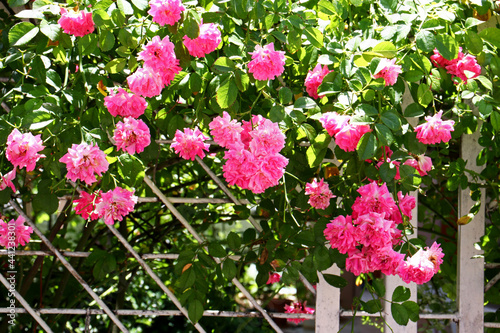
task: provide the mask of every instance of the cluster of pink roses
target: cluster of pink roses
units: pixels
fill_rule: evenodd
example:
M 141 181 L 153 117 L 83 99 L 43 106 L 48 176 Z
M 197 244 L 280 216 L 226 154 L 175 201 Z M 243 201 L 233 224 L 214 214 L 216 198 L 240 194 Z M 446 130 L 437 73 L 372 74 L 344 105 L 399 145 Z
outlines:
M 452 60 L 448 60 L 439 53 L 437 49 L 434 49 L 434 54 L 430 58 L 434 65 L 438 67 L 445 68 L 449 74 L 453 77 L 457 77 L 461 79 L 465 84 L 469 79 L 477 77 L 481 74 L 481 66 L 477 62 L 476 57 L 469 54 L 465 55 L 462 52 L 462 48 L 460 48 L 458 54 L 457 58 Z M 470 74 L 466 74 L 467 71 Z
M 223 167 L 225 180 L 231 185 L 236 185 L 244 189 L 248 189 L 255 193 L 262 193 L 268 188 L 277 185 L 279 180 L 284 175 L 284 169 L 288 163 L 287 159 L 279 153 L 285 144 L 285 137 L 277 124 L 261 116 L 254 115 L 250 121 L 243 121 L 243 124 L 231 119 L 228 113 L 224 112 L 222 117 L 216 117 L 209 125 L 213 138 L 219 145 L 228 149 L 224 157 L 227 161 Z
M 12 219 L 11 221 L 7 223 L 0 219 L 0 245 L 6 247 L 17 247 L 20 245 L 24 246 L 32 240 L 30 236 L 32 232 L 33 234 L 33 229 L 29 226 L 24 225 L 25 219 L 20 215 L 16 220 Z
M 438 269 L 443 255 L 441 250 L 437 244 L 425 251 L 421 250 L 405 261 L 404 254 L 394 251 L 393 247 L 401 242 L 401 232 L 396 226 L 403 222 L 401 213 L 411 219 L 412 215 L 412 210 L 415 206 L 415 198 L 398 192 L 399 209 L 384 183 L 380 186 L 373 182 L 358 189 L 359 195 L 352 207 L 352 216 L 338 216 L 328 224 L 324 232 L 325 237 L 330 242 L 330 246 L 349 256 L 346 260 L 346 269 L 357 275 L 379 270 L 388 275 L 400 275 L 407 282 L 426 283 Z
M 134 191 L 127 190 L 117 186 L 115 189 L 103 193 L 99 190 L 90 194 L 84 191 L 80 192 L 80 198 L 73 201 L 77 204 L 75 208 L 76 213 L 80 215 L 85 219 L 96 220 L 94 219 L 103 218 L 106 224 L 113 225 L 115 220 L 122 221 L 124 216 L 133 211 L 139 197 L 134 196 Z

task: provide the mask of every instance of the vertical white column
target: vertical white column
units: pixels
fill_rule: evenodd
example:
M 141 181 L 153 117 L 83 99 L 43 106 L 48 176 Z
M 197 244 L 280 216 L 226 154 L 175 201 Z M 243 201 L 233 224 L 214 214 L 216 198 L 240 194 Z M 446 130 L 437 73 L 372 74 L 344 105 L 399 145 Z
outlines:
M 484 308 L 484 257 L 475 257 L 484 253 L 477 249 L 474 245 L 484 233 L 485 223 L 485 194 L 482 190 L 481 201 L 481 206 L 479 211 L 472 221 L 465 225 L 458 226 L 458 261 L 457 284 L 457 296 L 459 316 L 459 322 L 458 329 L 459 333 L 468 333 L 483 332 L 484 320 L 483 314 Z M 460 152 L 463 159 L 467 162 L 466 168 L 474 171 L 480 173 L 483 167 L 476 165 L 476 158 L 481 148 L 477 141 L 480 136 L 479 130 L 480 124 L 478 124 L 478 130 L 472 135 L 463 135 Z M 459 218 L 468 214 L 470 209 L 475 203 L 470 196 L 470 189 L 459 190 Z
M 340 331 L 340 289 L 329 285 L 323 278 L 321 274 L 318 274 L 319 278 L 319 282 L 317 285 L 316 308 L 315 329 L 315 333 L 334 333 Z M 321 273 L 329 274 L 340 275 L 340 270 L 335 264 L 331 267 Z

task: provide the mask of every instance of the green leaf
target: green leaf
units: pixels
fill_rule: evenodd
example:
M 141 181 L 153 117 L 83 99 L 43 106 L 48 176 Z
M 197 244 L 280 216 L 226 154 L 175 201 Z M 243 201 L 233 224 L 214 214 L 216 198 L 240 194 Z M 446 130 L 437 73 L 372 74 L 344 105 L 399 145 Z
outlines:
M 500 48 L 500 29 L 499 29 L 495 27 L 491 27 L 483 30 L 478 34 L 482 39 L 490 43 L 495 46 L 495 47 Z
M 320 12 L 330 16 L 336 14 L 336 10 L 334 6 L 331 2 L 324 0 L 320 0 L 318 4 L 318 8 Z
M 33 59 L 31 66 L 32 68 L 29 74 L 33 75 L 40 84 L 45 84 L 46 80 L 46 72 L 47 72 L 44 64 L 42 60 L 39 56 L 38 56 Z
M 121 176 L 125 184 L 131 187 L 137 186 L 141 184 L 145 175 L 144 166 L 141 160 L 127 153 L 119 156 L 117 166 L 119 175 Z
M 94 52 L 94 51 L 97 47 L 98 42 L 98 38 L 96 34 L 87 34 L 79 39 L 78 42 L 78 47 L 81 49 L 82 55 L 89 55 Z
M 490 119 L 492 126 L 496 131 L 499 131 L 500 129 L 500 113 L 496 111 L 493 111 L 491 114 Z
M 110 17 L 106 11 L 101 9 L 93 11 L 93 19 L 95 23 L 98 27 L 106 28 L 112 26 L 112 22 Z M 108 30 L 103 30 L 106 31 Z
M 369 313 L 376 313 L 382 311 L 382 307 L 381 303 L 379 299 L 373 299 L 363 304 L 363 310 Z
M 421 30 L 416 36 L 416 43 L 418 48 L 424 52 L 430 52 L 435 48 L 436 42 L 435 36 L 432 32 L 425 30 Z
M 196 39 L 199 35 L 199 24 L 193 16 L 194 15 L 188 15 L 187 19 L 184 21 L 183 26 L 183 30 L 185 35 L 191 39 Z
M 323 277 L 327 283 L 337 288 L 342 288 L 348 285 L 347 281 L 343 278 L 339 276 L 331 274 L 323 274 L 322 273 Z
M 301 34 L 294 30 L 291 30 L 287 36 L 287 48 L 292 55 L 301 49 L 302 43 Z
M 405 79 L 410 82 L 417 82 L 421 80 L 425 75 L 419 70 L 410 70 L 404 74 Z
M 406 117 L 419 117 L 425 114 L 424 111 L 424 109 L 417 103 L 411 103 L 404 111 L 405 118 Z
M 232 260 L 228 258 L 224 261 L 222 269 L 222 273 L 227 280 L 229 281 L 233 279 L 236 276 L 237 272 L 237 268 L 233 260 Z
M 330 257 L 328 249 L 324 246 L 319 246 L 315 249 L 313 258 L 314 264 L 314 265 L 317 271 L 322 271 L 328 269 L 333 263 L 333 262 Z
M 177 130 L 182 130 L 185 126 L 186 125 L 183 119 L 180 115 L 176 114 L 168 123 L 167 128 L 167 133 L 170 139 L 174 137 Z
M 184 290 L 189 288 L 195 284 L 196 280 L 196 273 L 193 267 L 194 266 L 190 266 L 183 272 L 178 280 L 178 286 L 180 290 L 184 291 Z M 188 265 L 191 265 L 191 263 L 188 263 Z
M 11 46 L 21 46 L 26 44 L 29 42 L 38 34 L 39 28 L 35 26 L 29 22 L 20 22 L 12 27 L 9 31 L 8 35 L 8 39 Z
M 34 197 L 33 202 L 33 209 L 36 211 L 42 211 L 50 215 L 56 211 L 58 207 L 59 203 L 59 199 L 58 198 L 55 194 L 51 193 L 39 193 Z
M 34 111 L 23 117 L 22 122 L 22 127 L 27 128 L 31 130 L 38 130 L 43 128 L 47 126 L 53 122 L 54 120 L 54 115 L 48 112 L 44 111 Z
M 317 48 L 322 48 L 323 46 L 323 34 L 317 29 L 312 27 L 308 27 L 303 31 L 310 43 Z
M 397 50 L 393 43 L 386 41 L 384 41 L 377 44 L 377 45 L 373 47 L 372 52 L 366 52 L 364 53 L 370 54 L 383 58 L 388 58 L 390 59 L 396 56 Z
M 246 91 L 248 89 L 250 82 L 250 77 L 245 73 L 240 70 L 236 70 L 235 73 L 235 81 L 238 87 L 238 89 L 242 92 Z
M 286 105 L 290 103 L 292 101 L 293 95 L 292 91 L 288 88 L 286 87 L 284 87 L 279 90 L 279 99 L 281 104 Z
M 190 303 L 188 309 L 188 315 L 190 320 L 194 323 L 196 323 L 202 318 L 204 310 L 203 305 L 198 299 L 196 299 L 191 302 Z
M 230 248 L 235 250 L 239 249 L 242 243 L 240 236 L 234 232 L 231 231 L 228 235 L 227 240 L 228 244 Z
M 403 286 L 398 286 L 394 291 L 392 295 L 392 301 L 395 302 L 402 302 L 406 301 L 410 298 L 411 294 L 411 293 L 410 289 Z
M 208 246 L 208 250 L 209 254 L 215 257 L 222 258 L 226 256 L 227 254 L 225 250 L 222 246 L 222 245 L 216 242 L 210 242 Z
M 435 37 L 436 41 L 436 47 L 439 52 L 442 56 L 448 60 L 452 60 L 456 58 L 457 58 L 459 49 L 456 39 L 447 34 L 439 34 Z
M 316 168 L 323 160 L 326 154 L 327 150 L 327 148 L 322 149 L 318 149 L 311 145 L 306 151 L 306 157 L 310 168 Z
M 216 94 L 216 98 L 217 102 L 221 108 L 226 109 L 228 108 L 235 102 L 238 95 L 238 88 L 233 78 L 230 77 L 224 81 L 220 86 Z
M 212 66 L 212 70 L 218 73 L 225 73 L 235 71 L 236 67 L 233 61 L 226 57 L 220 57 L 214 62 Z
M 468 51 L 473 54 L 477 54 L 476 55 L 481 53 L 483 49 L 483 42 L 481 38 L 474 31 L 470 30 L 468 30 L 465 36 L 465 45 Z
M 123 58 L 115 58 L 106 64 L 106 66 L 104 67 L 107 72 L 113 74 L 121 72 L 125 67 L 127 63 L 127 59 Z
M 149 4 L 147 0 L 131 0 L 133 5 L 139 9 L 141 11 L 143 11 L 148 8 Z
M 426 107 L 431 103 L 433 99 L 433 95 L 428 85 L 424 83 L 423 83 L 419 85 L 417 92 L 417 96 L 419 104 L 425 107 Z
M 370 133 L 365 133 L 359 142 L 357 148 L 358 155 L 360 159 L 360 160 L 364 160 L 369 159 L 375 156 L 376 151 L 377 147 L 377 140 L 375 136 L 372 132 L 368 132 Z
M 133 15 L 134 11 L 133 12 L 133 8 L 129 2 L 125 0 L 117 0 L 117 5 L 120 10 L 126 15 Z
M 390 146 L 394 140 L 394 137 L 391 130 L 386 126 L 383 124 L 376 123 L 378 124 L 375 124 L 375 129 L 377 136 L 378 140 L 380 141 L 382 145 L 386 146 Z
M 29 2 L 31 0 L 9 0 L 8 2 L 9 6 L 13 7 L 22 6 Z
M 398 1 L 396 0 L 381 0 L 380 3 L 381 7 L 387 10 L 388 11 L 395 11 L 397 7 Z
M 108 31 L 103 32 L 100 37 L 100 47 L 103 52 L 107 52 L 114 48 L 115 41 L 115 37 L 113 33 L 111 31 L 107 30 Z
M 397 170 L 395 164 L 385 162 L 380 166 L 379 171 L 380 176 L 384 182 L 388 183 L 394 180 L 395 177 L 397 173 Z
M 60 77 L 59 74 L 55 71 L 51 69 L 49 69 L 46 74 L 47 75 L 46 80 L 47 84 L 53 87 L 58 90 L 61 89 L 62 86 L 62 82 Z
M 283 106 L 281 105 L 274 105 L 269 112 L 269 119 L 274 122 L 279 122 L 285 119 L 285 111 Z
M 401 126 L 401 121 L 399 117 L 394 111 L 390 110 L 385 112 L 384 112 L 381 117 L 382 122 L 389 128 L 394 131 L 400 130 Z
M 409 317 L 408 313 L 406 309 L 403 305 L 396 303 L 392 303 L 391 306 L 391 312 L 394 319 L 399 325 L 406 326 L 408 322 L 409 318 Z
M 409 317 L 409 319 L 413 321 L 413 322 L 417 322 L 419 319 L 419 305 L 415 302 L 411 301 L 407 301 L 402 304 L 406 309 L 408 313 Z
M 301 97 L 295 101 L 294 105 L 294 109 L 300 109 L 298 110 L 307 109 L 312 109 L 317 107 L 317 106 L 316 102 L 312 99 L 308 97 Z
M 46 36 L 53 41 L 55 41 L 59 38 L 60 30 L 60 26 L 57 24 L 51 24 L 47 21 L 46 20 L 42 20 L 40 24 L 40 31 Z
M 491 91 L 493 88 L 492 82 L 486 77 L 482 75 L 481 75 L 476 78 L 476 79 L 481 82 L 482 85 L 486 88 Z

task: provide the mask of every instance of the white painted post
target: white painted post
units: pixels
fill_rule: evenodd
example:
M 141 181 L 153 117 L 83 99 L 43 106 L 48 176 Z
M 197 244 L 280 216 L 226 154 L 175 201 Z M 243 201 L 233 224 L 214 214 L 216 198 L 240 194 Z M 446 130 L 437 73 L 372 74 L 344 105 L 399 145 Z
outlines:
M 384 332 L 390 332 L 390 328 L 394 333 L 417 333 L 417 323 L 410 321 L 408 322 L 407 326 L 398 325 L 393 318 L 391 312 L 391 303 L 387 301 L 384 304 L 384 311 L 385 327 Z M 387 300 L 391 300 L 394 290 L 401 285 L 410 289 L 411 295 L 410 300 L 416 302 L 417 300 L 417 285 L 413 282 L 409 284 L 404 283 L 399 276 L 386 276 L 385 280 L 386 296 Z M 412 211 L 412 218 L 410 222 L 414 228 L 414 233 L 407 238 L 417 238 L 418 222 L 418 191 L 413 191 L 409 194 L 414 197 L 416 203 L 415 207 Z M 405 82 L 405 92 L 402 98 L 402 110 L 404 111 L 410 104 L 414 102 L 407 84 Z M 414 128 L 418 123 L 418 118 L 409 118 L 408 121 Z
M 340 289 L 332 286 L 326 282 L 321 274 L 319 274 L 319 282 L 317 285 L 316 308 L 315 327 L 315 333 L 334 333 L 340 331 Z M 331 267 L 321 273 L 329 274 L 340 275 L 340 270 L 335 264 Z
M 480 210 L 470 223 L 458 226 L 458 257 L 457 288 L 457 295 L 459 318 L 458 333 L 472 333 L 484 331 L 484 261 L 484 257 L 475 257 L 483 254 L 483 252 L 477 249 L 474 245 L 484 233 L 485 223 L 485 194 L 482 190 Z M 476 165 L 476 158 L 481 148 L 477 141 L 480 136 L 479 128 L 482 124 L 478 124 L 478 129 L 473 135 L 462 135 L 461 156 L 467 163 L 466 167 L 471 170 L 480 173 L 483 167 Z M 475 203 L 470 196 L 470 189 L 459 190 L 459 218 L 468 214 L 470 209 Z

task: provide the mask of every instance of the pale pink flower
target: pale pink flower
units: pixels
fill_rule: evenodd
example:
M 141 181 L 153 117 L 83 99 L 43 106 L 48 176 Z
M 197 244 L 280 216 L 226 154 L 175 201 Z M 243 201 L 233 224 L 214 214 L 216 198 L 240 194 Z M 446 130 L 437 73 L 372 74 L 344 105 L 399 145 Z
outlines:
M 280 129 L 278 124 L 271 121 L 271 120 L 263 118 L 263 120 L 259 122 L 257 127 L 249 132 L 251 139 L 249 143 L 249 147 L 252 152 L 257 156 L 262 155 L 274 154 L 280 152 L 284 148 L 285 144 L 285 136 Z M 258 118 L 254 116 L 254 121 L 257 121 Z M 242 127 L 245 128 L 245 125 Z
M 118 93 L 115 93 L 114 90 L 110 90 L 110 95 L 104 98 L 104 104 L 112 116 L 116 117 L 117 116 L 137 118 L 143 114 L 148 105 L 145 99 L 133 93 L 129 93 L 122 88 L 118 88 Z
M 243 130 L 241 123 L 231 119 L 230 115 L 224 110 L 222 118 L 219 116 L 213 119 L 209 126 L 211 130 L 210 133 L 216 142 L 222 147 L 228 148 L 228 144 L 229 145 L 241 140 L 240 134 Z
M 281 276 L 279 273 L 273 273 L 269 272 L 269 277 L 267 282 L 265 283 L 268 284 L 272 284 L 280 282 Z
M 73 35 L 77 37 L 82 37 L 93 32 L 94 30 L 94 24 L 91 12 L 83 11 L 76 12 L 72 10 L 67 11 L 64 7 L 60 9 L 61 17 L 58 21 L 58 23 L 63 30 L 64 33 Z
M 392 242 L 392 235 L 391 230 L 395 222 L 386 219 L 384 213 L 369 212 L 358 217 L 354 222 L 356 226 L 357 240 L 360 244 L 374 248 L 379 248 L 389 246 Z
M 285 304 L 285 313 L 297 313 L 312 314 L 316 311 L 312 308 L 306 307 L 306 303 L 303 304 L 299 302 L 295 302 L 291 305 Z M 306 320 L 307 319 L 295 318 L 288 318 L 287 321 L 297 324 Z
M 175 152 L 185 159 L 194 161 L 196 155 L 203 159 L 205 156 L 205 151 L 209 151 L 209 144 L 204 143 L 204 141 L 210 139 L 206 136 L 196 127 L 194 131 L 189 128 L 185 128 L 183 132 L 177 130 L 171 147 L 175 149 Z
M 402 278 L 403 281 L 407 283 L 414 282 L 418 284 L 429 282 L 433 275 L 437 273 L 443 261 L 444 254 L 443 254 L 439 244 L 438 245 L 435 241 L 430 248 L 421 249 L 411 257 L 406 259 L 403 265 L 399 269 L 398 275 Z
M 41 135 L 39 134 L 35 136 L 28 132 L 24 134 L 20 133 L 16 128 L 9 135 L 7 141 L 6 156 L 9 161 L 16 167 L 22 168 L 26 167 L 26 171 L 33 171 L 38 160 L 46 156 L 42 154 L 37 153 L 45 148 L 42 144 Z
M 187 36 L 184 36 L 184 44 L 188 50 L 189 54 L 194 57 L 205 57 L 205 55 L 210 53 L 217 49 L 222 40 L 220 31 L 214 23 L 205 24 L 201 23 L 199 26 L 199 34 L 197 38 L 191 39 Z
M 167 24 L 173 26 L 181 17 L 181 13 L 186 9 L 183 5 L 181 0 L 150 0 L 149 4 L 151 8 L 147 13 L 153 16 L 153 21 L 157 23 L 162 26 Z
M 248 63 L 249 73 L 252 73 L 256 80 L 271 80 L 278 76 L 282 74 L 284 70 L 285 60 L 285 51 L 274 51 L 274 44 L 270 43 L 262 47 L 259 45 L 256 46 L 254 52 L 250 52 L 253 60 Z
M 448 142 L 451 138 L 451 131 L 455 131 L 453 127 L 455 121 L 451 120 L 444 121 L 441 119 L 443 111 L 440 111 L 432 117 L 428 116 L 425 117 L 426 123 L 419 125 L 415 128 L 416 136 L 419 141 L 424 144 L 436 144 L 442 142 Z
M 109 166 L 105 153 L 99 149 L 98 145 L 88 144 L 84 142 L 78 145 L 74 144 L 68 149 L 68 153 L 63 156 L 59 161 L 65 163 L 68 170 L 67 178 L 73 181 L 82 180 L 88 185 L 89 185 L 97 181 L 96 174 L 102 177 L 102 173 L 107 171 Z
M 99 214 L 96 211 L 96 205 L 102 201 L 101 195 L 101 191 L 99 190 L 90 194 L 84 191 L 81 192 L 79 199 L 73 200 L 73 203 L 76 203 L 75 210 L 76 214 L 80 215 L 83 219 L 88 220 L 95 220 L 99 218 Z
M 330 199 L 335 197 L 329 188 L 328 183 L 325 183 L 323 177 L 318 183 L 315 178 L 311 183 L 307 183 L 305 189 L 305 194 L 310 196 L 308 203 L 313 207 L 319 209 L 326 209 L 330 204 Z
M 321 84 L 325 76 L 329 73 L 334 71 L 328 69 L 328 68 L 325 64 L 322 69 L 320 64 L 317 64 L 313 70 L 308 72 L 305 81 L 306 91 L 311 97 L 316 99 L 320 97 L 318 94 L 318 88 Z
M 163 85 L 167 86 L 182 69 L 179 65 L 179 59 L 177 59 L 174 49 L 175 48 L 174 44 L 170 41 L 168 35 L 162 39 L 158 36 L 154 36 L 150 42 L 143 46 L 143 50 L 138 55 L 138 60 L 144 60 L 144 67 L 150 69 L 151 71 L 159 74 Z
M 162 78 L 159 72 L 157 72 L 149 68 L 140 68 L 134 73 L 127 77 L 127 80 L 130 90 L 135 93 L 147 97 L 152 97 L 160 95 L 164 85 Z
M 416 158 L 412 158 L 407 160 L 402 164 L 411 166 L 417 170 L 420 176 L 424 176 L 428 174 L 426 173 L 432 169 L 432 159 L 429 157 L 422 154 L 414 157 Z
M 385 82 L 385 86 L 390 86 L 394 85 L 397 81 L 398 76 L 402 71 L 402 67 L 395 64 L 396 60 L 395 58 L 390 60 L 385 58 L 380 59 L 379 67 L 384 66 L 380 71 L 372 76 L 376 79 L 379 78 L 383 78 Z
M 148 126 L 141 120 L 137 120 L 131 117 L 126 117 L 123 122 L 118 122 L 115 129 L 113 138 L 117 147 L 117 150 L 122 150 L 128 152 L 131 156 L 135 153 L 140 153 L 149 145 L 151 141 L 150 136 L 150 132 Z
M 134 210 L 134 207 L 137 202 L 138 197 L 133 195 L 134 191 L 127 190 L 117 186 L 114 190 L 109 190 L 108 192 L 102 193 L 102 201 L 96 205 L 95 211 L 101 219 L 102 217 L 105 223 L 109 225 L 113 225 L 115 220 L 122 221 L 123 217 L 127 215 Z
M 13 192 L 17 192 L 16 191 L 15 187 L 12 181 L 16 176 L 16 167 L 14 167 L 14 169 L 4 175 L 1 175 L 0 173 L 0 191 L 2 191 L 9 187 L 11 188 Z
M 32 240 L 30 236 L 32 232 L 33 234 L 33 229 L 29 226 L 24 225 L 25 219 L 20 215 L 16 220 L 12 219 L 11 221 L 7 223 L 0 219 L 0 245 L 6 247 L 17 247 L 20 245 L 24 246 Z
M 346 126 L 347 126 L 351 117 L 347 115 L 340 115 L 335 112 L 328 112 L 323 114 L 319 120 L 324 128 L 325 128 L 330 136 L 334 136 L 339 132 Z
M 326 239 L 330 242 L 331 247 L 339 250 L 339 252 L 344 254 L 352 251 L 356 248 L 357 244 L 357 235 L 356 230 L 352 222 L 352 218 L 350 215 L 344 216 L 340 215 L 333 220 L 329 223 L 324 231 L 324 235 Z

